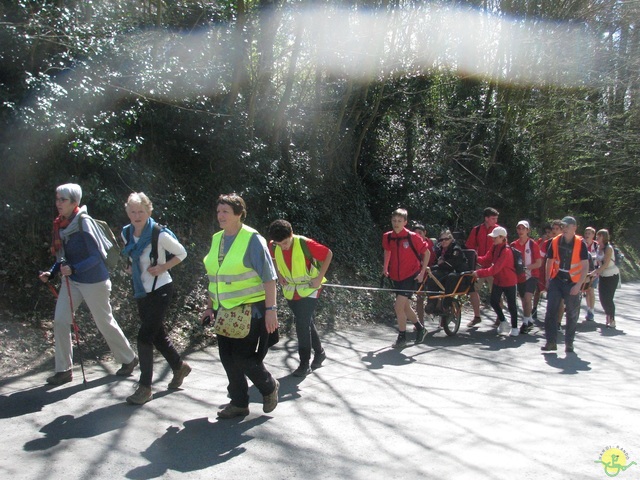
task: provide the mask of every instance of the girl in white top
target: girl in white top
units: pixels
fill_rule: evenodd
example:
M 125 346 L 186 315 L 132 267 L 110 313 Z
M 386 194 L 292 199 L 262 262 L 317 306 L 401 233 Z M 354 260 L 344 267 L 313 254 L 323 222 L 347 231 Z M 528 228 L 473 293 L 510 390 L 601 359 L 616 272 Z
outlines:
M 613 301 L 614 294 L 619 282 L 619 268 L 615 265 L 614 252 L 613 246 L 610 243 L 610 238 L 608 230 L 602 229 L 597 232 L 596 238 L 598 243 L 598 249 L 596 255 L 596 260 L 597 268 L 592 272 L 600 278 L 598 287 L 600 302 L 606 314 L 606 327 L 616 328 L 615 317 L 615 305 Z

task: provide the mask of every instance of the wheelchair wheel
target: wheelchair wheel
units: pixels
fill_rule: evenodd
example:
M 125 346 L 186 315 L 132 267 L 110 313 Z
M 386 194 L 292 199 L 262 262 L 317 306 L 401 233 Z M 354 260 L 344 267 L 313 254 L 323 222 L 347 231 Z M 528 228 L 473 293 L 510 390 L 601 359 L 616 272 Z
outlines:
M 457 298 L 453 298 L 450 305 L 441 316 L 441 325 L 445 331 L 448 336 L 455 336 L 460 326 L 461 320 L 461 304 Z

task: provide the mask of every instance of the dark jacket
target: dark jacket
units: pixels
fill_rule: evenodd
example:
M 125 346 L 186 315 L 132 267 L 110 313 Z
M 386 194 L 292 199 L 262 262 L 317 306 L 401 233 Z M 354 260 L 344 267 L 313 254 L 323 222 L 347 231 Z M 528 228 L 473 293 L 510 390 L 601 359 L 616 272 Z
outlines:
M 461 247 L 453 240 L 445 251 L 439 242 L 434 249 L 436 259 L 432 269 L 440 272 L 447 273 L 455 272 L 459 273 L 470 270 L 467 259 Z

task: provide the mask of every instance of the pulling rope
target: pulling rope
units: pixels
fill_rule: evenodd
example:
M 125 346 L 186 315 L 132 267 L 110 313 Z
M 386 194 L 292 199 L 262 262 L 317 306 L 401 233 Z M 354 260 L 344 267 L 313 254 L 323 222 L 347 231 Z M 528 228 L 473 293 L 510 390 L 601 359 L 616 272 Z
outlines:
M 426 283 L 424 281 L 417 290 L 408 290 L 377 287 L 370 287 L 346 285 L 326 283 L 322 284 L 322 287 L 327 287 L 349 289 L 371 291 L 402 293 L 418 293 L 426 295 L 443 295 L 445 288 L 437 277 L 428 269 L 428 274 L 434 281 L 441 290 L 439 291 L 428 291 L 423 289 Z M 470 275 L 473 272 L 461 272 L 460 278 Z
M 325 283 L 321 287 L 327 287 L 347 289 L 361 290 L 370 291 L 387 292 L 398 293 L 400 292 L 405 293 L 419 293 L 429 295 L 439 295 L 443 293 L 440 291 L 425 291 L 420 288 L 417 290 L 408 290 L 388 288 L 371 287 L 359 286 L 345 285 Z

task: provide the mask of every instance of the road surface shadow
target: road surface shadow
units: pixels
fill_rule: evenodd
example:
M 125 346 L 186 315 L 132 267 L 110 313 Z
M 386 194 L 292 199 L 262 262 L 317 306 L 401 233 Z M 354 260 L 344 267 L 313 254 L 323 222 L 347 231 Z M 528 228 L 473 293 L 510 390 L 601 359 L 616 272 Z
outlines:
M 166 475 L 168 471 L 189 472 L 205 469 L 227 461 L 247 451 L 243 445 L 254 437 L 246 434 L 247 431 L 266 422 L 270 418 L 266 416 L 259 416 L 254 418 L 234 419 L 211 422 L 206 418 L 200 418 L 184 421 L 184 428 L 173 426 L 168 427 L 166 433 L 154 442 L 141 454 L 149 463 L 131 470 L 126 474 L 126 478 L 137 480 L 145 480 L 160 477 Z
M 105 385 L 115 381 L 121 378 L 113 375 L 108 375 L 94 380 L 88 381 L 86 385 L 79 383 L 65 385 L 57 388 L 50 385 L 45 385 L 30 389 L 18 391 L 9 395 L 0 395 L 0 418 L 10 418 L 37 412 L 41 411 L 45 405 L 49 405 L 68 398 L 73 395 L 89 388 L 93 388 Z
M 559 357 L 556 353 L 544 354 L 545 361 L 548 365 L 559 370 L 559 374 L 576 374 L 582 371 L 591 371 L 590 362 L 580 359 L 576 353 L 567 353 L 564 358 Z

